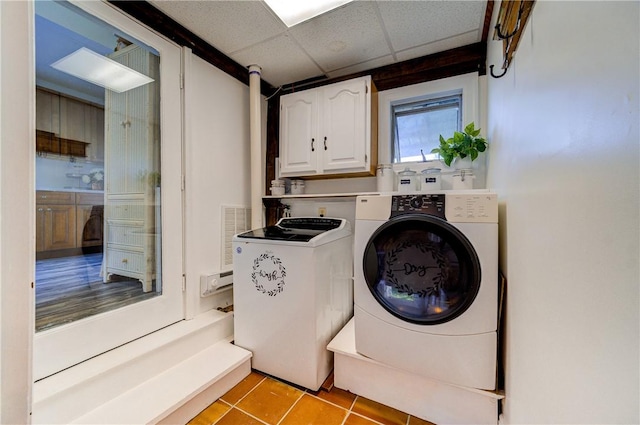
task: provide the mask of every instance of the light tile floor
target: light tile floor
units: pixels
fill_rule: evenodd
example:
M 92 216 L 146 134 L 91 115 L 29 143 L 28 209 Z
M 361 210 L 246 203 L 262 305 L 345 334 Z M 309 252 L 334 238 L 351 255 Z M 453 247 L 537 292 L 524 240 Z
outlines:
M 190 421 L 189 425 L 307 425 L 371 425 L 375 424 L 392 425 L 434 425 L 428 422 L 373 401 L 334 387 L 329 391 L 321 390 L 317 392 L 301 389 L 262 374 L 253 370 L 246 378 Z

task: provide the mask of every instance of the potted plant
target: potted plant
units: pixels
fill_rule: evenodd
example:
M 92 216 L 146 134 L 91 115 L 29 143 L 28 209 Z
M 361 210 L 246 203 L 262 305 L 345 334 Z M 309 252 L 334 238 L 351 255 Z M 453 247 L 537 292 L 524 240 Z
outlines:
M 91 189 L 96 190 L 104 190 L 104 171 L 101 169 L 92 169 L 89 173 L 82 176 L 82 183 L 89 184 Z
M 464 128 L 463 132 L 454 132 L 453 137 L 445 140 L 440 134 L 440 147 L 432 149 L 431 153 L 438 153 L 448 167 L 455 160 L 457 161 L 469 158 L 469 163 L 477 158 L 480 152 L 484 152 L 487 147 L 487 143 L 485 139 L 479 136 L 481 129 L 476 129 L 473 121 Z

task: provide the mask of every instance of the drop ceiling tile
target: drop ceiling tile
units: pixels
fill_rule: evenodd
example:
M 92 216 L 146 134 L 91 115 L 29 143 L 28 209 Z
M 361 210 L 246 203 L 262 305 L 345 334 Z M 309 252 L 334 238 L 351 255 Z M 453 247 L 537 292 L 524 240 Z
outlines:
M 231 58 L 237 62 L 245 66 L 256 64 L 262 67 L 262 79 L 268 82 L 275 87 L 285 84 L 323 75 L 322 71 L 305 53 L 297 44 L 292 41 L 288 35 L 282 35 L 232 54 Z
M 378 1 L 377 4 L 394 51 L 401 51 L 451 37 L 474 30 L 482 29 L 484 22 L 484 12 L 486 8 L 486 1 Z
M 160 10 L 225 54 L 239 50 L 273 37 L 286 31 L 286 26 L 277 19 L 262 1 L 249 1 L 235 0 L 231 1 L 211 0 L 206 1 L 176 0 L 167 1 L 151 0 L 152 5 Z
M 368 1 L 361 1 L 348 4 L 335 10 L 289 29 L 289 32 L 302 47 L 324 71 L 329 71 L 364 62 L 391 54 L 384 32 L 379 21 L 375 3 Z
M 470 31 L 470 32 L 430 43 L 412 48 L 399 52 L 397 52 L 396 57 L 398 61 L 404 61 L 424 56 L 467 45 L 480 41 L 481 34 L 478 34 L 478 31 Z

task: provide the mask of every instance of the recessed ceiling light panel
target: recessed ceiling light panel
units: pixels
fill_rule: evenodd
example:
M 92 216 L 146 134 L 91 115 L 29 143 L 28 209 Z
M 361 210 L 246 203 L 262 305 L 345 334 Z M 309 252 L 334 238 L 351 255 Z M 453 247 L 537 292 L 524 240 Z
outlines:
M 353 0 L 264 0 L 267 4 L 276 15 L 289 27 L 293 26 L 334 9 L 352 1 Z
M 154 81 L 153 79 L 139 72 L 134 70 L 84 47 L 83 47 L 55 62 L 51 66 L 56 69 L 84 80 L 116 92 L 121 93 Z

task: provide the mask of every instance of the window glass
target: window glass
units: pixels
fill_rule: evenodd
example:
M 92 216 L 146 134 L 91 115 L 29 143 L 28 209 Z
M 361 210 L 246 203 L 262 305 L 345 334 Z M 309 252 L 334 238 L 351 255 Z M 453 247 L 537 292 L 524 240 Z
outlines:
M 461 129 L 462 103 L 462 94 L 457 94 L 452 96 L 426 99 L 392 105 L 393 149 L 393 162 L 399 163 L 404 162 L 412 162 L 438 159 L 436 154 L 430 154 L 431 150 L 439 145 L 439 136 L 442 135 L 446 138 Z
M 37 204 L 36 215 L 36 331 L 40 332 L 162 295 L 160 203 L 160 57 L 158 51 L 68 3 L 38 2 L 35 19 L 37 96 L 36 103 L 37 152 L 36 173 Z M 117 85 L 133 74 L 149 77 L 142 82 L 124 87 Z M 119 63 L 119 74 L 112 76 L 107 65 Z

